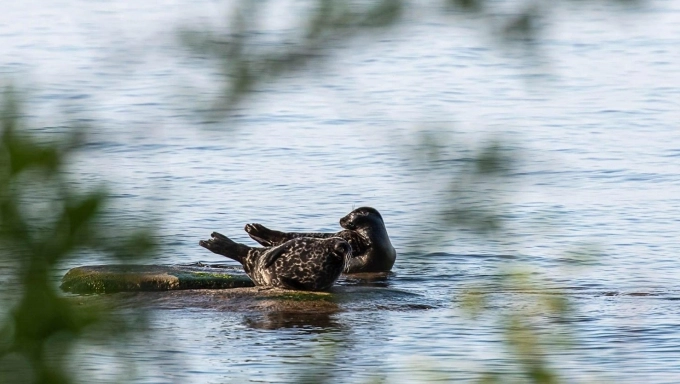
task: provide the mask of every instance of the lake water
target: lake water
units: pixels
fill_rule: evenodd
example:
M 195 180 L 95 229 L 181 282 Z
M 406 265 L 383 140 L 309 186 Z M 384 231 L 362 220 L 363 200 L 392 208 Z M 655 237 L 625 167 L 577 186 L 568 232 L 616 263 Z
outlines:
M 29 91 L 26 104 L 31 123 L 39 133 L 56 131 L 63 120 L 92 123 L 93 128 L 84 151 L 73 161 L 73 180 L 85 186 L 106 182 L 114 193 L 115 220 L 135 229 L 140 214 L 158 225 L 163 252 L 149 262 L 160 264 L 226 261 L 196 245 L 215 230 L 252 245 L 242 228 L 249 221 L 287 230 L 336 231 L 338 219 L 355 207 L 367 205 L 380 209 L 399 257 L 390 278 L 372 289 L 396 289 L 414 293 L 432 309 L 409 310 L 375 307 L 343 311 L 320 317 L 265 313 L 233 313 L 197 307 L 154 310 L 151 333 L 141 337 L 119 356 L 102 346 L 88 349 L 81 364 L 94 377 L 103 382 L 120 361 L 134 361 L 140 366 L 138 383 L 292 382 L 315 369 L 336 382 L 369 382 L 375 378 L 397 383 L 478 379 L 483 372 L 511 373 L 516 367 L 503 345 L 498 320 L 507 308 L 531 309 L 538 292 L 510 290 L 494 275 L 517 264 L 545 287 L 565 293 L 573 310 L 565 321 L 540 323 L 544 334 L 563 335 L 569 328 L 574 336 L 571 349 L 557 344 L 549 353 L 551 363 L 567 382 L 674 383 L 680 380 L 680 257 L 680 3 L 659 0 L 627 12 L 603 2 L 588 8 L 576 4 L 559 6 L 549 17 L 535 57 L 520 49 L 504 47 L 485 33 L 485 24 L 427 8 L 408 15 L 399 30 L 346 44 L 323 64 L 266 84 L 229 122 L 202 125 L 192 110 L 199 104 L 214 101 L 220 90 L 213 64 L 179 46 L 174 33 L 180 26 L 221 25 L 229 7 L 211 1 L 81 2 L 67 0 L 4 3 L 0 21 L 0 73 Z M 505 144 L 518 159 L 507 180 L 471 184 L 470 202 L 483 208 L 499 209 L 505 219 L 502 233 L 484 238 L 462 228 L 442 228 L 436 218 L 448 196 L 447 187 L 481 147 L 495 139 Z M 462 307 L 465 291 L 482 286 L 493 292 L 486 313 L 472 321 Z M 427 133 L 443 146 L 438 162 L 427 162 L 421 141 Z M 267 35 L 275 38 L 294 13 L 285 7 Z M 77 265 L 103 262 L 96 256 L 64 264 L 58 275 Z M 574 252 L 588 252 L 590 260 L 577 266 L 566 262 Z

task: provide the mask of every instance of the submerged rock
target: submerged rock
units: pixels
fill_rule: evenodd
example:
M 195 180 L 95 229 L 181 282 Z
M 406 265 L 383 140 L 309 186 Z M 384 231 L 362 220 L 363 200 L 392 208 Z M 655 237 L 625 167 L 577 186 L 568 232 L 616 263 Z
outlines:
M 230 312 L 253 313 L 284 313 L 298 316 L 302 314 L 330 314 L 338 312 L 351 311 L 389 310 L 404 311 L 430 309 L 438 305 L 420 295 L 396 289 L 353 286 L 335 286 L 328 292 L 293 291 L 276 288 L 248 287 L 225 289 L 192 289 L 186 290 L 125 292 L 109 295 L 80 297 L 85 300 L 111 300 L 112 305 L 128 308 L 140 307 L 158 309 L 181 309 L 192 308 Z
M 289 326 L 309 323 L 318 325 L 333 321 L 332 315 L 339 312 L 356 311 L 391 310 L 404 311 L 430 309 L 440 305 L 421 295 L 387 287 L 388 276 L 384 274 L 358 278 L 346 279 L 326 292 L 297 291 L 266 287 L 256 287 L 242 270 L 232 267 L 193 264 L 171 266 L 153 265 L 128 266 L 118 265 L 77 267 L 69 271 L 63 278 L 62 289 L 68 292 L 80 294 L 107 293 L 103 295 L 78 296 L 71 298 L 82 303 L 105 303 L 122 308 L 184 309 L 189 308 L 246 313 L 254 316 L 248 317 L 251 326 L 263 328 Z

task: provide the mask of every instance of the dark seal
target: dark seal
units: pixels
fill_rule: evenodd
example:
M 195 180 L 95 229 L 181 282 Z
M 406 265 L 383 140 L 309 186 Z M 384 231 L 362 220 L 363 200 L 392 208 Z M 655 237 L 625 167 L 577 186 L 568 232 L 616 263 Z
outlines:
M 314 238 L 326 238 L 339 237 L 351 244 L 353 257 L 345 266 L 344 273 L 377 272 L 385 272 L 390 271 L 396 259 L 396 252 L 390 241 L 382 216 L 376 209 L 369 207 L 362 207 L 354 210 L 340 220 L 340 226 L 345 229 L 336 233 L 304 233 L 282 232 L 269 229 L 260 224 L 247 224 L 244 228 L 251 238 L 264 246 L 275 246 L 299 237 Z
M 328 290 L 338 278 L 342 272 L 347 262 L 352 256 L 351 246 L 344 240 L 340 238 L 309 238 L 301 237 L 286 241 L 277 246 L 261 248 L 250 247 L 233 241 L 225 236 L 214 232 L 210 240 L 200 241 L 199 245 L 213 252 L 230 258 L 237 261 L 243 265 L 245 271 L 257 286 L 269 286 L 290 289 L 315 291 Z

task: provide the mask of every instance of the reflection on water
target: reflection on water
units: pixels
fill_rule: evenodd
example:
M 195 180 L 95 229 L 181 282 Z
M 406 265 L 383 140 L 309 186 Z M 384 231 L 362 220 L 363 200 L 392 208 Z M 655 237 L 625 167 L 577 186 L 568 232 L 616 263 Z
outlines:
M 273 312 L 244 315 L 244 322 L 246 326 L 256 329 L 271 330 L 276 330 L 282 328 L 294 328 L 302 332 L 317 333 L 323 333 L 340 330 L 342 326 L 333 315 L 333 313 L 325 312 L 320 313 L 308 312 L 310 313 L 300 312 Z

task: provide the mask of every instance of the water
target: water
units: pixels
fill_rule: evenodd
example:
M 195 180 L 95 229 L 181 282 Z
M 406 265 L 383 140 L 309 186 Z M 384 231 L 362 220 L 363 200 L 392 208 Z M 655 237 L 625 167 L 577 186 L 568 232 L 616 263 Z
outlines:
M 655 2 L 628 14 L 604 4 L 585 12 L 576 5 L 562 6 L 550 17 L 539 56 L 529 60 L 522 51 L 497 47 L 474 22 L 428 14 L 410 15 L 401 30 L 377 37 L 377 42 L 354 41 L 325 64 L 266 85 L 235 121 L 207 126 L 192 119 L 196 98 L 208 102 L 219 93 L 210 64 L 177 46 L 172 28 L 193 24 L 220 25 L 227 7 L 207 2 L 79 3 L 68 1 L 5 4 L 0 19 L 0 72 L 31 91 L 27 97 L 30 120 L 40 133 L 60 130 L 58 120 L 91 122 L 94 127 L 84 151 L 74 160 L 73 181 L 84 187 L 107 181 L 114 192 L 115 220 L 134 228 L 139 214 L 159 223 L 163 252 L 150 262 L 161 264 L 224 261 L 196 245 L 214 229 L 249 244 L 242 226 L 249 221 L 289 230 L 335 231 L 338 219 L 355 207 L 369 205 L 380 209 L 399 255 L 388 287 L 420 294 L 423 302 L 438 304 L 428 310 L 368 309 L 294 318 L 285 314 L 233 313 L 194 307 L 154 311 L 151 334 L 139 337 L 120 357 L 105 346 L 88 347 L 80 365 L 100 381 L 121 361 L 137 361 L 141 382 L 287 382 L 318 371 L 339 382 L 366 382 L 375 377 L 398 383 L 437 380 L 473 380 L 485 371 L 511 372 L 513 362 L 504 349 L 496 317 L 509 307 L 531 309 L 536 293 L 507 291 L 494 276 L 503 266 L 520 262 L 543 284 L 565 292 L 574 310 L 566 324 L 543 323 L 546 333 L 577 335 L 572 349 L 554 348 L 551 361 L 568 382 L 629 382 L 672 383 L 680 380 L 678 258 L 680 251 L 680 129 L 680 69 L 680 7 L 675 2 Z M 435 242 L 431 237 L 439 227 L 431 218 L 439 209 L 449 181 L 483 143 L 499 136 L 520 158 L 510 181 L 492 186 L 476 200 L 490 208 L 495 191 L 503 194 L 506 230 L 501 237 L 484 238 L 463 230 L 449 231 Z M 426 171 L 419 148 L 423 132 L 447 132 L 436 139 L 445 145 L 441 170 Z M 475 285 L 492 289 L 490 308 L 480 319 L 470 320 L 461 306 L 464 293 Z M 596 256 L 580 267 L 563 263 L 571 252 L 586 250 Z M 102 262 L 95 256 L 63 265 L 59 274 L 76 265 Z

